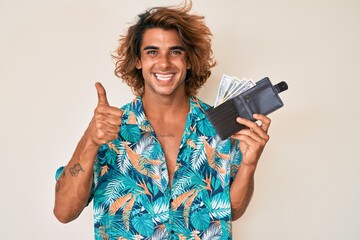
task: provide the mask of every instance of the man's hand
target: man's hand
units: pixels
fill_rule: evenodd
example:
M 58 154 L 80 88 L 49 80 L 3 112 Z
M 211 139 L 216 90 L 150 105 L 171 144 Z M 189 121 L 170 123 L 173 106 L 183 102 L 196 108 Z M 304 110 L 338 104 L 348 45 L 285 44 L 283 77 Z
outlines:
M 99 82 L 95 84 L 98 96 L 98 104 L 94 112 L 94 115 L 84 135 L 79 142 L 73 155 L 56 184 L 56 193 L 55 198 L 54 213 L 58 220 L 64 223 L 69 222 L 77 218 L 86 206 L 88 202 L 92 186 L 94 170 L 93 166 L 99 146 L 117 138 L 120 130 L 122 111 L 115 107 L 110 106 L 106 97 L 106 92 L 104 88 Z
M 241 118 L 236 118 L 237 122 L 246 126 L 247 128 L 243 129 L 230 137 L 240 140 L 239 146 L 242 154 L 242 161 L 230 190 L 230 194 L 232 213 L 232 220 L 234 221 L 241 217 L 244 213 L 251 200 L 254 189 L 254 174 L 259 159 L 265 146 L 269 139 L 269 135 L 267 134 L 271 121 L 268 117 L 260 114 L 254 114 L 253 117 L 260 122 L 260 125 L 247 119 Z
M 256 167 L 258 161 L 265 146 L 269 139 L 269 135 L 267 134 L 271 121 L 269 118 L 264 115 L 258 114 L 253 114 L 255 119 L 261 122 L 260 125 L 247 119 L 237 117 L 236 121 L 244 125 L 248 128 L 243 129 L 231 136 L 233 138 L 240 140 L 240 148 L 242 155 L 242 163 L 248 166 L 252 167 Z
M 122 119 L 121 119 L 123 112 L 118 108 L 109 105 L 106 95 L 106 92 L 104 88 L 101 83 L 97 82 L 95 86 L 97 91 L 98 97 L 98 104 L 94 112 L 94 115 L 90 123 L 88 128 L 85 133 L 85 137 L 94 145 L 99 146 L 117 138 L 119 132 Z

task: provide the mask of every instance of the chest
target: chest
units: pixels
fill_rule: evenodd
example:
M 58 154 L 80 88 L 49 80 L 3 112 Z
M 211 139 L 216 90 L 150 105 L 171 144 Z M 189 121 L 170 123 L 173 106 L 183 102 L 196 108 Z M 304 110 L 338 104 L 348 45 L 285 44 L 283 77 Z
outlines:
M 155 120 L 151 122 L 153 128 L 156 136 L 160 144 L 165 156 L 166 164 L 167 165 L 170 179 L 170 183 L 171 182 L 173 174 L 175 170 L 177 159 L 182 138 L 184 133 L 184 129 L 186 121 L 186 116 L 176 120 L 166 121 L 157 121 Z

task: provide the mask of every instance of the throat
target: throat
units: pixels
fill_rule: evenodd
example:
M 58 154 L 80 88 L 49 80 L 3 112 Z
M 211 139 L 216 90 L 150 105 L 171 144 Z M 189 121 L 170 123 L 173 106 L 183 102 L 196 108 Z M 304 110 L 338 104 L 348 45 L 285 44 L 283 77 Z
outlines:
M 143 109 L 147 118 L 150 120 L 154 120 L 161 121 L 165 122 L 172 121 L 181 115 L 185 115 L 189 112 L 190 106 L 190 97 L 185 94 L 185 87 L 183 91 L 177 91 L 173 94 L 170 95 L 152 94 L 152 92 L 145 89 L 145 92 L 142 98 Z

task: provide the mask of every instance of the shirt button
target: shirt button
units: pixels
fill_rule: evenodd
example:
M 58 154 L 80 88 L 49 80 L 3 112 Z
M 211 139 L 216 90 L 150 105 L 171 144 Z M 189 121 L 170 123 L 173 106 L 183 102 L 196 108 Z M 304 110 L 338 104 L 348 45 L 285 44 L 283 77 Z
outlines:
M 169 233 L 174 234 L 174 230 L 170 230 L 172 231 Z

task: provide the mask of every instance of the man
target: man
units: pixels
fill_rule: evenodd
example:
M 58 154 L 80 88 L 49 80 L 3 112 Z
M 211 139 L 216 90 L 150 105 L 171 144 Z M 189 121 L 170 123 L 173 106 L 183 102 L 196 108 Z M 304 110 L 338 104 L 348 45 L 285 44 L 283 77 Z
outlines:
M 94 199 L 94 217 L 95 239 L 231 239 L 231 222 L 239 218 L 244 212 L 250 201 L 254 185 L 254 174 L 258 160 L 269 137 L 267 133 L 271 120 L 264 115 L 254 115 L 261 125 L 238 117 L 238 122 L 248 127 L 222 142 L 203 112 L 210 107 L 195 97 L 197 90 L 203 85 L 210 75 L 210 68 L 214 66 L 211 48 L 211 33 L 204 23 L 202 17 L 190 14 L 191 3 L 181 8 L 154 8 L 140 15 L 138 20 L 120 40 L 120 45 L 117 51 L 115 73 L 129 85 L 137 96 L 132 102 L 119 109 L 110 105 L 107 100 L 105 90 L 100 83 L 96 83 L 98 103 L 91 121 L 67 166 L 58 171 L 54 212 L 59 221 L 66 223 L 77 218 L 89 201 Z

